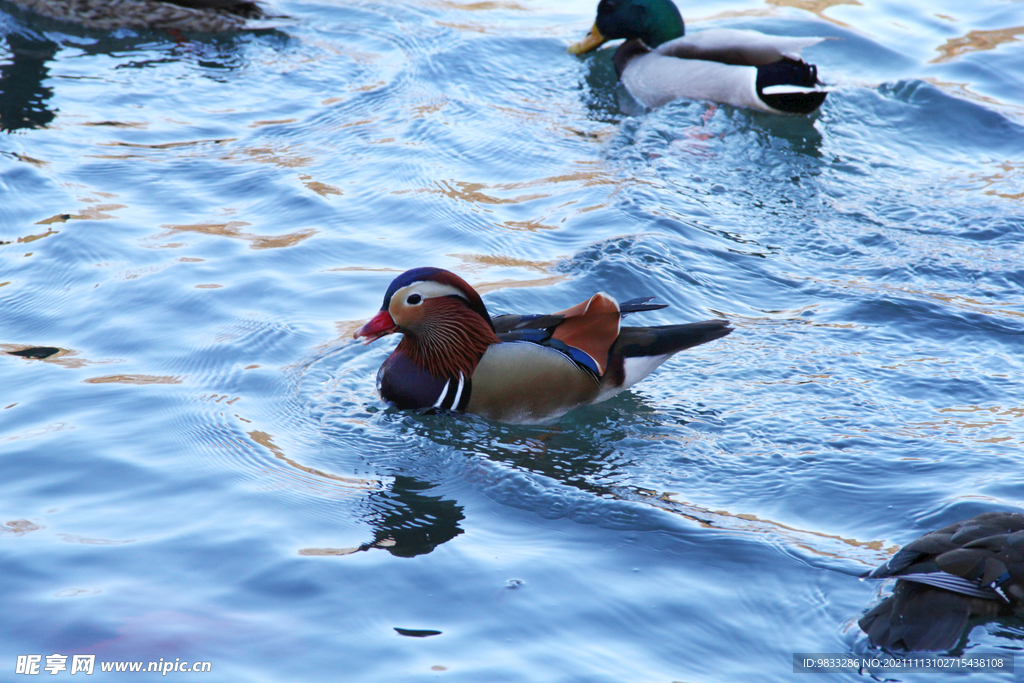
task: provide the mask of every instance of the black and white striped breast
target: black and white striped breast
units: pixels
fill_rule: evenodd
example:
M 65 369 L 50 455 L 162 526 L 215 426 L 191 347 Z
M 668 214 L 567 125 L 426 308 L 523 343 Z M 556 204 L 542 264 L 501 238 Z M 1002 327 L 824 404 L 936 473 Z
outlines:
M 464 411 L 469 402 L 472 380 L 460 371 L 457 376 L 448 379 L 431 408 L 440 410 L 460 412 Z
M 460 372 L 454 377 L 440 379 L 432 375 L 429 371 L 413 362 L 406 354 L 396 350 L 383 363 L 377 375 L 378 391 L 383 399 L 397 408 L 411 410 L 437 410 L 463 412 L 470 401 L 472 379 Z

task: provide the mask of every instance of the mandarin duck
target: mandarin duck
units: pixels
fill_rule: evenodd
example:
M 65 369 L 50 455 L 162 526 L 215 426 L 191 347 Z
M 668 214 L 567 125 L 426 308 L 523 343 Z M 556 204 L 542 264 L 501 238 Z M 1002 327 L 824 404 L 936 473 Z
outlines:
M 206 32 L 234 31 L 249 27 L 247 22 L 267 16 L 258 4 L 249 0 L 13 0 L 14 4 L 44 16 L 77 24 L 87 28 L 106 30 L 120 28 L 131 28 L 149 30 L 161 29 Z
M 638 382 L 679 351 L 723 337 L 732 331 L 727 321 L 719 320 L 655 327 L 620 327 L 620 318 L 628 313 L 666 308 L 665 304 L 650 304 L 651 298 L 634 299 L 619 305 L 612 297 L 600 292 L 584 302 L 557 313 L 542 315 L 501 315 L 491 318 L 479 294 L 460 277 L 444 269 L 426 267 L 409 270 L 392 281 L 379 312 L 353 335 L 367 344 L 387 334 L 402 333 L 403 339 L 378 370 L 377 389 L 384 400 L 401 409 L 471 413 L 502 422 L 537 423 L 556 419 L 575 407 L 605 400 Z
M 576 55 L 590 52 L 609 40 L 625 38 L 613 57 L 618 77 L 633 97 L 652 109 L 676 99 L 704 100 L 776 113 L 806 114 L 815 111 L 825 99 L 827 92 L 817 77 L 817 67 L 801 60 L 800 50 L 821 42 L 825 38 L 772 36 L 749 30 L 707 29 L 686 37 L 683 17 L 671 0 L 600 0 L 596 20 L 588 36 L 568 48 L 569 52 Z
M 906 545 L 886 563 L 862 577 L 875 579 L 893 577 L 898 579 L 894 592 L 860 619 L 858 623 L 874 645 L 890 651 L 951 651 L 961 640 L 970 620 L 1012 615 L 1024 616 L 1024 513 L 990 512 L 931 532 Z

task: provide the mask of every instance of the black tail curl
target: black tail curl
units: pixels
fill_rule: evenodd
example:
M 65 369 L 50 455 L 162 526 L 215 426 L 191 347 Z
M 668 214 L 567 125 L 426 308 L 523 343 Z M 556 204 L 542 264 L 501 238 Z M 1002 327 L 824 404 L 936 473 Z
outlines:
M 773 94 L 765 94 L 763 89 L 778 85 L 792 85 L 810 88 L 823 84 L 817 79 L 817 66 L 785 57 L 782 60 L 757 67 L 756 89 L 760 98 L 769 106 L 780 111 L 797 114 L 806 114 L 814 111 L 822 104 L 827 94 L 823 91 Z

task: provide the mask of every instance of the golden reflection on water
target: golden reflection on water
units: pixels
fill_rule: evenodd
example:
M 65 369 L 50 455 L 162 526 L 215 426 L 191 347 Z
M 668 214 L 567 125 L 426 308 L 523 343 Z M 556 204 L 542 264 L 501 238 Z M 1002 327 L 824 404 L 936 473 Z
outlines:
M 514 231 L 520 231 L 535 232 L 543 230 L 557 230 L 560 226 L 546 224 L 542 222 L 543 218 L 526 221 L 503 221 L 499 226 Z
M 47 232 L 34 235 L 30 235 L 23 237 L 19 237 L 17 240 L 18 243 L 29 243 L 52 235 L 59 234 L 59 231 L 55 231 L 50 228 Z
M 835 23 L 839 23 L 824 16 L 825 12 L 833 7 L 846 5 L 853 6 L 863 6 L 863 4 L 857 0 L 766 0 L 766 4 L 778 7 L 785 7 L 797 9 L 809 12 L 825 20 Z
M 105 220 L 117 218 L 105 212 L 128 208 L 124 205 L 116 204 L 102 204 L 88 207 L 76 214 L 63 213 L 55 215 L 37 222 L 36 225 L 49 225 L 55 223 L 62 223 L 72 220 Z M 89 201 L 86 198 L 81 201 Z
M 778 522 L 762 519 L 754 515 L 720 510 L 712 510 L 690 503 L 673 499 L 674 493 L 637 489 L 637 493 L 642 501 L 691 520 L 705 528 L 776 536 L 784 542 L 818 556 L 855 561 L 870 567 L 877 566 L 899 550 L 899 546 L 891 545 L 887 547 L 882 540 L 864 541 L 807 529 L 800 529 Z
M 850 27 L 846 23 L 826 16 L 826 11 L 834 7 L 846 5 L 853 6 L 864 6 L 857 0 L 765 0 L 766 4 L 774 7 L 793 8 L 811 13 L 823 20 L 839 26 Z M 760 17 L 773 16 L 777 13 L 771 9 L 749 9 L 747 10 L 733 10 L 721 12 L 712 15 L 691 20 L 687 19 L 687 23 L 698 23 L 702 21 L 711 21 L 749 17 Z
M 1004 428 L 1024 419 L 1024 407 L 1014 407 L 966 405 L 938 409 L 937 412 L 946 416 L 940 420 L 907 423 L 907 427 L 913 427 L 923 431 L 947 431 L 951 426 L 964 433 L 975 433 L 996 427 Z M 1004 443 L 1009 441 L 1020 442 L 1022 438 L 1009 435 L 972 439 L 979 443 Z M 1019 435 L 1024 435 L 1024 428 L 1014 432 Z M 945 439 L 951 443 L 962 443 L 954 439 Z M 960 413 L 964 417 L 956 417 Z
M 183 376 L 161 376 L 137 374 L 121 374 L 119 375 L 111 375 L 84 379 L 84 383 L 97 384 L 113 383 L 139 385 L 158 384 L 182 384 Z
M 244 221 L 230 221 L 226 223 L 210 223 L 186 225 L 161 225 L 167 231 L 147 239 L 155 240 L 164 238 L 182 232 L 189 232 L 240 239 L 249 241 L 251 249 L 265 249 L 290 247 L 316 234 L 318 230 L 308 229 L 276 236 L 265 236 L 242 232 L 238 229 L 252 224 Z
M 978 102 L 998 110 L 1008 110 L 1024 116 L 1024 107 L 1009 104 L 995 98 L 977 93 L 971 87 L 969 83 L 961 82 L 944 81 L 934 77 L 922 77 L 923 80 L 948 93 L 973 101 Z
M 436 25 L 464 32 L 470 32 L 484 34 L 499 34 L 504 33 L 502 29 L 491 24 L 480 24 L 460 23 L 441 21 L 434 21 Z
M 298 553 L 301 556 L 342 556 L 356 553 L 361 549 L 358 547 L 351 547 L 349 548 L 304 548 L 299 550 Z
M 415 119 L 420 118 L 424 118 L 441 110 L 450 102 L 450 99 L 444 96 L 439 96 L 424 103 L 418 104 L 408 109 L 411 118 Z
M 41 348 L 41 345 L 35 345 L 0 343 L 0 350 L 7 354 L 16 356 L 22 360 L 51 363 L 71 369 L 75 369 L 93 365 L 123 362 L 118 359 L 114 359 L 102 361 L 93 361 L 77 357 L 78 351 L 56 347 L 46 347 L 57 350 L 43 357 L 21 356 L 17 352 Z
M 582 188 L 605 185 L 615 187 L 621 183 L 608 170 L 588 170 L 574 172 L 520 182 L 493 184 L 453 180 L 438 181 L 424 188 L 395 190 L 393 194 L 422 193 L 435 193 L 458 201 L 480 206 L 485 213 L 491 210 L 481 207 L 513 205 L 549 198 L 567 192 L 557 185 L 570 183 Z M 574 205 L 575 201 L 569 200 L 548 211 L 545 215 L 526 221 L 501 221 L 497 226 L 520 231 L 556 230 L 559 225 L 550 225 L 543 222 L 556 213 Z M 524 193 L 502 198 L 501 193 L 517 193 L 543 187 L 546 191 Z M 600 206 L 585 206 L 574 210 L 578 214 Z
M 266 147 L 245 147 L 234 149 L 224 157 L 224 161 L 236 161 L 244 157 L 244 161 L 253 161 L 257 163 L 273 165 L 288 169 L 301 168 L 311 165 L 315 161 L 314 157 L 294 152 L 287 145 L 277 149 Z
M 312 179 L 312 177 L 306 174 L 300 174 L 299 179 L 303 181 L 304 186 L 323 197 L 327 197 L 331 195 L 335 195 L 339 196 L 344 195 L 342 191 L 336 187 Z
M 452 180 L 435 182 L 435 189 L 430 190 L 446 196 L 450 198 L 469 203 L 488 205 L 500 205 L 515 204 L 549 197 L 549 194 L 538 194 L 522 195 L 506 199 L 490 195 L 480 191 L 486 189 L 491 189 L 488 185 L 481 183 L 465 182 Z M 516 189 L 513 183 L 495 187 L 493 189 L 509 190 Z M 407 190 L 399 190 L 394 194 L 404 194 Z
M 146 122 L 130 122 L 108 121 L 101 121 L 97 122 L 84 122 L 77 125 L 93 127 L 110 127 L 126 129 L 148 129 L 150 123 Z
M 527 12 L 527 8 L 515 2 L 503 1 L 489 1 L 461 3 L 450 0 L 435 0 L 424 4 L 442 9 L 446 9 L 468 11 L 483 11 L 506 10 L 520 11 Z
M 1018 42 L 1017 36 L 1024 34 L 1024 26 L 1017 26 L 1013 27 L 991 30 L 972 30 L 963 36 L 949 40 L 943 45 L 935 49 L 941 54 L 928 63 L 940 63 L 952 60 L 962 54 L 979 51 L 992 50 L 1005 43 Z
M 187 141 L 153 144 L 135 143 L 116 141 L 103 142 L 99 143 L 101 146 L 122 147 L 137 149 L 166 150 L 193 147 L 206 144 L 222 144 L 228 142 L 235 142 L 238 138 L 227 138 L 223 139 L 206 139 Z
M 462 269 L 469 272 L 478 272 L 492 267 L 513 268 L 523 268 L 537 271 L 546 274 L 550 274 L 550 270 L 558 261 L 536 261 L 495 254 L 484 254 L 454 253 L 447 256 L 460 259 L 463 263 Z
M 977 188 L 982 194 L 1008 200 L 1017 201 L 1024 199 L 1024 162 L 1017 162 L 1005 161 L 996 165 L 1000 170 L 993 173 L 973 173 L 968 175 L 969 179 L 981 187 Z
M 335 496 L 340 495 L 346 497 L 361 495 L 366 491 L 376 491 L 382 487 L 382 481 L 375 479 L 366 479 L 354 477 L 345 477 L 324 471 L 301 464 L 287 456 L 281 448 L 273 443 L 273 436 L 266 432 L 258 430 L 254 430 L 247 433 L 248 437 L 255 443 L 267 449 L 279 460 L 289 466 L 292 470 L 278 470 L 275 474 L 287 473 L 291 471 L 313 475 L 317 479 L 311 480 L 301 476 L 299 480 L 305 483 L 307 488 L 311 488 L 319 493 L 329 492 Z M 326 490 L 322 484 L 331 483 Z M 339 488 L 335 482 L 342 484 Z
M 291 117 L 290 119 L 272 120 L 266 120 L 256 121 L 248 125 L 249 128 L 258 128 L 266 126 L 279 125 L 295 123 L 299 120 Z
M 45 167 L 49 162 L 44 161 L 15 152 L 9 152 L 10 155 L 18 160 L 40 168 Z
M 517 288 L 540 287 L 551 286 L 568 280 L 569 278 L 565 276 L 552 276 L 545 278 L 541 278 L 530 280 L 504 280 L 478 284 L 473 287 L 481 294 L 508 288 Z

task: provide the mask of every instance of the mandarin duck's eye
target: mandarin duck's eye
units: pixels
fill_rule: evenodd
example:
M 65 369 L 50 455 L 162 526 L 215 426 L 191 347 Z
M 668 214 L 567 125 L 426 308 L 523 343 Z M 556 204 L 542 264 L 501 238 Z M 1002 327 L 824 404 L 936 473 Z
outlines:
M 409 305 L 417 305 L 421 303 L 422 299 L 420 294 L 415 293 L 408 296 L 406 302 Z

